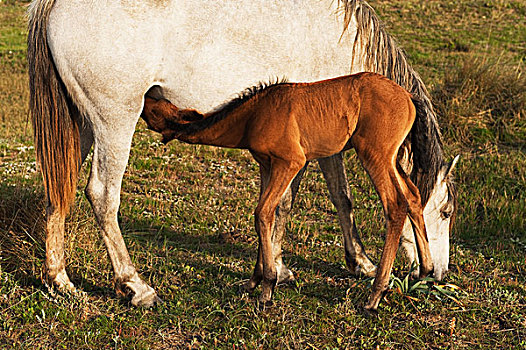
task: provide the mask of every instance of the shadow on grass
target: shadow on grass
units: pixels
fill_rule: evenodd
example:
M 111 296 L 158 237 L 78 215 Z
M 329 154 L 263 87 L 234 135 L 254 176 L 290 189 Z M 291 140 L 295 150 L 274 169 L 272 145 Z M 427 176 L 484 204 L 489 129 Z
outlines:
M 45 204 L 44 193 L 40 188 L 36 189 L 34 185 L 13 185 L 0 183 L 0 270 L 10 273 L 23 287 L 35 287 L 43 290 L 47 289 L 42 281 L 43 267 L 45 260 Z M 69 268 L 68 273 L 73 283 L 91 293 L 105 295 L 109 293 L 114 293 L 112 289 L 98 287 L 80 276 Z
M 253 271 L 257 256 L 257 240 L 254 244 L 255 233 L 249 233 L 254 236 L 247 239 L 247 235 L 241 234 L 234 235 L 234 239 L 220 233 L 210 234 L 206 233 L 200 234 L 181 233 L 165 227 L 153 226 L 147 219 L 128 221 L 124 219 L 125 232 L 128 238 L 150 245 L 151 249 L 159 251 L 170 248 L 180 251 L 190 252 L 190 256 L 184 262 L 197 270 L 202 271 L 210 278 L 220 275 L 238 282 L 240 287 L 242 280 L 248 280 Z M 293 271 L 298 279 L 308 274 L 321 278 L 312 281 L 302 280 L 303 290 L 306 294 L 317 297 L 332 303 L 345 297 L 346 290 L 323 282 L 325 278 L 340 279 L 356 279 L 352 274 L 340 264 L 331 263 L 326 261 L 321 257 L 306 258 L 299 255 L 284 251 L 284 261 Z M 213 256 L 223 258 L 229 258 L 241 262 L 244 266 L 248 261 L 250 266 L 241 272 L 222 268 L 218 265 L 207 263 L 194 253 L 201 253 L 206 256 Z M 281 285 L 280 289 L 296 285 L 294 283 Z M 225 286 L 227 281 L 218 282 Z M 156 272 L 157 277 L 163 273 Z M 232 293 L 239 292 L 233 289 Z M 160 276 L 164 278 L 168 276 Z
M 45 257 L 45 232 L 44 197 L 43 193 L 35 190 L 33 186 L 15 185 L 0 183 L 0 249 L 1 266 L 3 270 L 11 273 L 22 282 L 27 281 L 34 284 L 35 276 L 40 276 L 42 262 Z
M 45 254 L 45 236 L 44 194 L 31 186 L 0 184 L 0 244 L 2 248 L 0 252 L 2 270 L 12 273 L 22 286 L 34 286 L 45 288 L 40 280 Z M 146 218 L 128 220 L 124 217 L 123 222 L 124 231 L 128 241 L 133 241 L 154 250 L 154 255 L 168 248 L 178 251 L 186 251 L 193 254 L 200 253 L 204 256 L 214 256 L 236 260 L 245 265 L 248 261 L 250 266 L 242 271 L 237 271 L 209 263 L 195 255 L 187 260 L 186 263 L 206 273 L 207 278 L 216 278 L 219 274 L 232 281 L 239 281 L 249 278 L 256 260 L 257 248 L 254 232 L 236 235 L 230 239 L 225 239 L 225 235 L 205 233 L 197 234 L 177 232 L 166 227 L 152 225 L 151 220 Z M 284 252 L 287 265 L 292 268 L 296 275 L 302 282 L 302 294 L 324 300 L 330 304 L 345 298 L 346 288 L 328 283 L 327 278 L 343 280 L 355 278 L 340 264 L 329 263 L 320 256 L 313 256 L 309 258 L 288 252 Z M 82 272 L 69 268 L 68 272 L 74 284 L 93 295 L 115 297 L 112 287 L 101 287 L 83 278 Z M 151 271 L 162 280 L 169 278 L 170 273 L 164 272 L 162 266 L 153 265 Z M 485 249 L 497 250 L 501 247 L 499 241 L 485 240 Z M 199 287 L 185 286 L 200 292 L 207 292 Z M 465 228 L 461 222 L 456 229 L 462 232 Z M 466 248 L 476 251 L 480 248 L 474 245 Z M 224 288 L 228 281 L 216 281 Z M 169 268 L 173 268 L 175 264 L 168 264 Z M 158 290 L 161 294 L 169 291 Z M 461 237 L 463 233 L 457 233 L 457 237 Z M 232 290 L 226 294 L 237 293 Z M 182 259 L 179 255 L 173 259 Z M 163 280 L 162 285 L 167 286 Z

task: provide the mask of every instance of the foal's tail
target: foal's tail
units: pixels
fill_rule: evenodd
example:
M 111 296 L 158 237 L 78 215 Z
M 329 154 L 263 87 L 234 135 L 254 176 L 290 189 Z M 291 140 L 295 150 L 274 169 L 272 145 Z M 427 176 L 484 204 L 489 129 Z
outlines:
M 28 10 L 29 23 L 28 46 L 28 56 L 30 96 L 30 111 L 33 126 L 37 161 L 40 165 L 49 206 L 50 204 L 62 214 L 66 214 L 74 197 L 76 189 L 79 165 L 80 153 L 79 134 L 77 120 L 79 113 L 69 97 L 51 56 L 47 38 L 47 22 L 55 0 L 34 0 Z
M 416 109 L 416 116 L 412 128 L 408 137 L 412 145 L 405 145 L 405 147 L 410 147 L 412 155 L 413 166 L 411 174 L 411 178 L 420 190 L 422 203 L 426 203 L 435 185 L 436 176 L 442 167 L 442 144 L 439 132 L 435 125 L 429 117 L 425 102 L 419 98 L 413 96 L 412 101 Z

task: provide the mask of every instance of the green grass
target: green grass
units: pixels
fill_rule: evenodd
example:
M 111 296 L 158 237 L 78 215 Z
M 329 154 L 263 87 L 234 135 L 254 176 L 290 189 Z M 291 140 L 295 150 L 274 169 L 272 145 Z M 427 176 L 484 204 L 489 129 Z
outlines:
M 526 7 L 521 0 L 471 1 L 371 1 L 390 32 L 397 38 L 428 85 L 436 103 L 448 156 L 462 154 L 456 173 L 459 195 L 459 213 L 452 237 L 450 272 L 442 286 L 449 296 L 432 285 L 419 286 L 404 279 L 410 268 L 399 258 L 395 264 L 393 288 L 380 305 L 379 318 L 367 318 L 359 311 L 370 293 L 370 279 L 355 279 L 345 269 L 338 221 L 319 168 L 310 164 L 289 222 L 284 251 L 286 262 L 292 267 L 298 280 L 293 284 L 278 287 L 275 297 L 276 307 L 266 312 L 257 311 L 255 297 L 237 293 L 242 280 L 249 278 L 255 261 L 257 241 L 253 228 L 253 212 L 258 191 L 257 166 L 247 152 L 175 143 L 163 147 L 142 122 L 138 126 L 122 191 L 120 221 L 132 258 L 145 279 L 158 290 L 165 303 L 152 310 L 135 309 L 114 292 L 111 266 L 87 200 L 81 192 L 86 183 L 88 163 L 82 171 L 77 200 L 67 221 L 67 269 L 75 285 L 86 294 L 68 296 L 51 294 L 40 280 L 44 254 L 44 197 L 40 176 L 36 170 L 31 128 L 27 123 L 28 88 L 25 55 L 25 1 L 0 1 L 0 252 L 0 348 L 85 349 L 111 348 L 116 349 L 213 348 L 236 349 L 332 349 L 353 348 L 376 349 L 526 349 L 526 185 L 524 60 L 526 56 Z M 378 198 L 351 151 L 346 160 L 351 189 L 355 197 L 357 224 L 370 256 L 377 262 L 383 242 L 384 223 Z

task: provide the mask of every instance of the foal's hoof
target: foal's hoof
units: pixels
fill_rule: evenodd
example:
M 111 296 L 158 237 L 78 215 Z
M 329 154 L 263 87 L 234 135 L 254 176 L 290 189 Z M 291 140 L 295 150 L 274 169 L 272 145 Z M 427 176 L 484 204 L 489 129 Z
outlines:
M 244 283 L 242 286 L 241 284 L 239 291 L 243 294 L 247 294 L 245 293 L 251 294 L 254 292 L 258 285 L 258 283 L 256 283 L 251 279 Z
M 274 307 L 274 302 L 271 300 L 262 301 L 264 300 L 258 300 L 258 306 L 260 311 L 263 311 L 268 310 Z
M 288 269 L 285 269 L 281 270 L 278 276 L 278 284 L 285 284 L 296 281 L 295 280 L 295 277 L 292 271 L 287 268 Z
M 251 290 L 247 287 L 247 283 L 244 283 L 238 286 L 238 294 L 241 296 L 248 294 L 250 294 L 254 291 L 252 290 Z
M 430 265 L 432 266 L 426 268 L 422 267 L 420 267 L 419 276 L 420 279 L 422 279 L 432 274 L 434 275 L 433 271 L 434 273 L 433 265 Z
M 365 317 L 370 318 L 377 318 L 379 317 L 379 313 L 376 308 L 373 308 L 366 306 L 362 308 L 361 307 L 361 312 Z

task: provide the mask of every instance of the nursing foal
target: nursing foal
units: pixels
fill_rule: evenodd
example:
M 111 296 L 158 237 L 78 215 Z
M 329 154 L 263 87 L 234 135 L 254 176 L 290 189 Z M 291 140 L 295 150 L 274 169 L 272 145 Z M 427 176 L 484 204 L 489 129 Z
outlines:
M 261 283 L 262 291 L 259 299 L 263 306 L 270 305 L 274 288 L 277 282 L 277 275 L 272 253 L 271 235 L 275 212 L 281 198 L 296 175 L 309 160 L 330 156 L 353 147 L 373 182 L 382 202 L 387 223 L 387 232 L 383 252 L 366 310 L 376 310 L 383 292 L 387 287 L 405 219 L 408 214 L 415 233 L 420 263 L 420 277 L 424 277 L 433 269 L 423 216 L 419 191 L 397 163 L 398 150 L 410 132 L 414 122 L 418 122 L 418 101 L 413 101 L 410 94 L 395 83 L 380 75 L 372 73 L 361 73 L 313 83 L 279 83 L 254 87 L 216 110 L 204 115 L 194 110 L 180 110 L 166 100 L 156 100 L 146 97 L 144 109 L 142 116 L 152 130 L 162 133 L 165 143 L 175 138 L 188 143 L 234 148 L 248 149 L 260 166 L 261 186 L 259 202 L 255 211 L 255 227 L 259 237 L 258 257 L 253 275 L 244 287 L 251 292 Z M 415 153 L 426 144 L 413 145 Z

